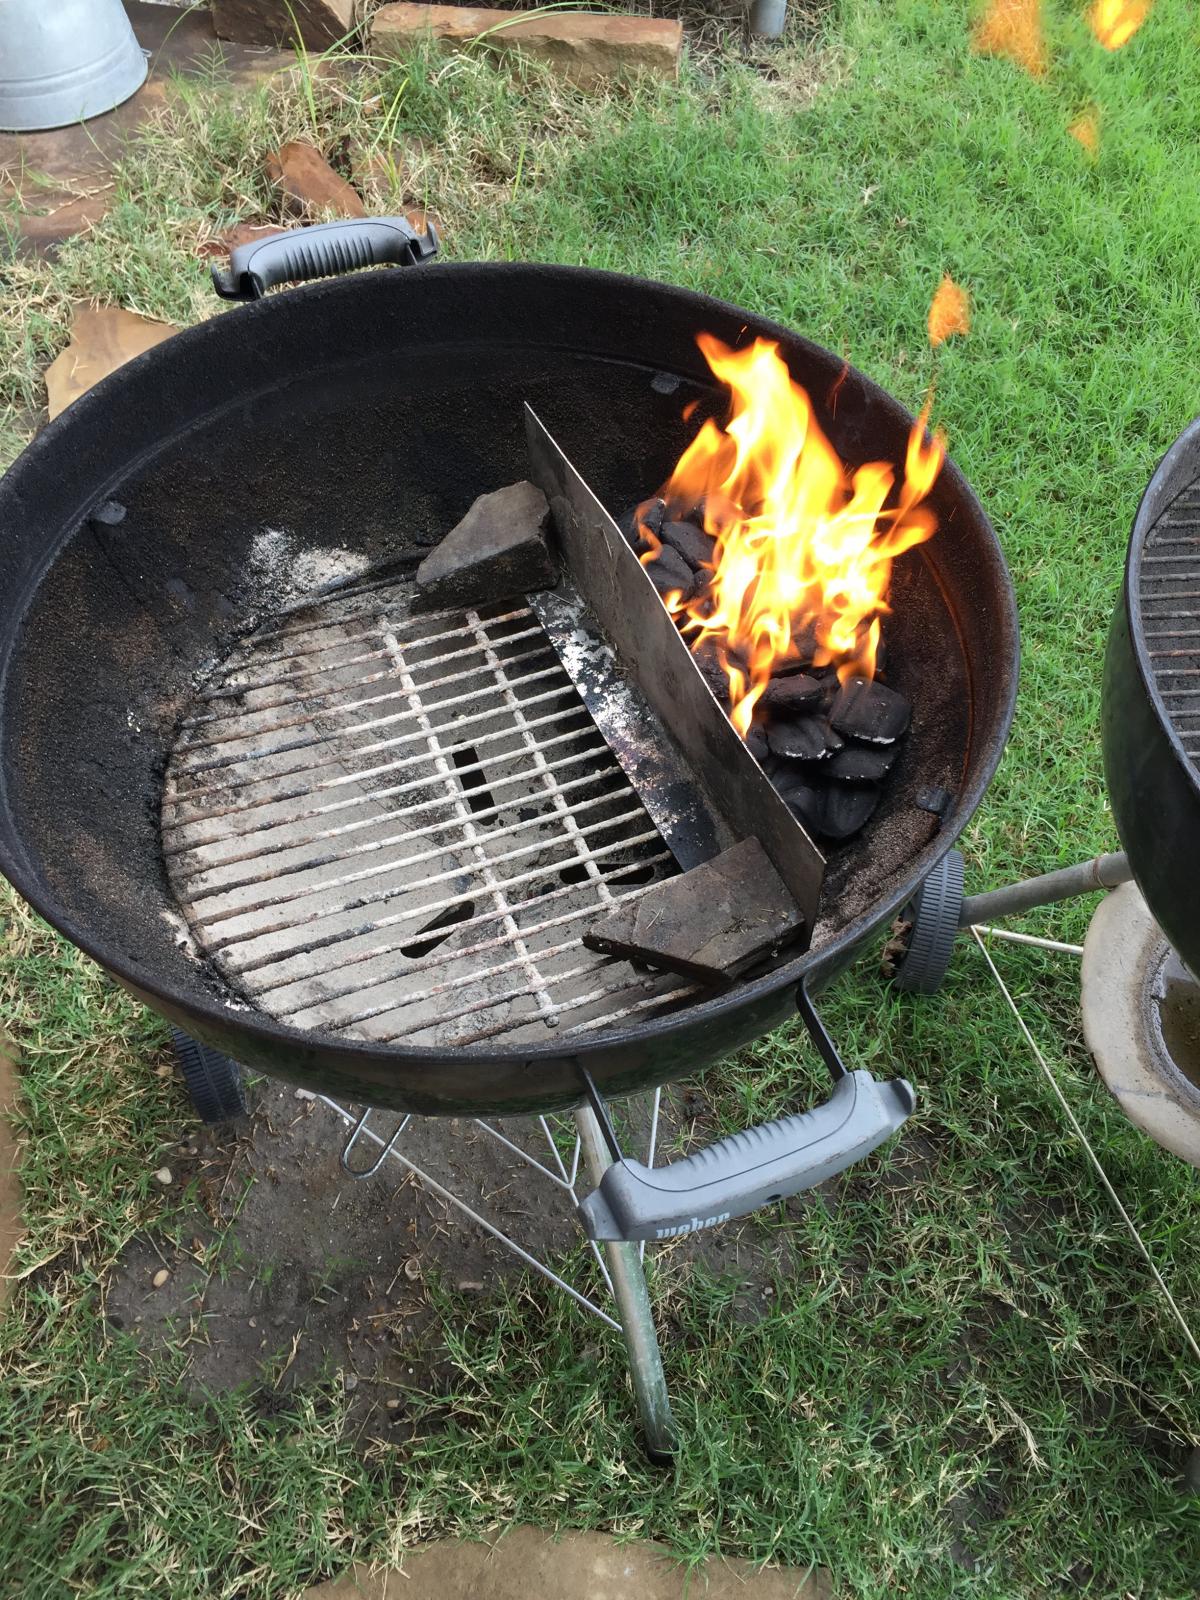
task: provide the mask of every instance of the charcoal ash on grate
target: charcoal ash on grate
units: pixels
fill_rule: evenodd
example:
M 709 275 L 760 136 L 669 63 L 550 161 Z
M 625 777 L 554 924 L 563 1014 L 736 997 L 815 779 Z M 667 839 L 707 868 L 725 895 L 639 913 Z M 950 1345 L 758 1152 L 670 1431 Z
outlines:
M 885 640 L 878 641 L 875 678 L 852 677 L 842 684 L 832 666 L 816 666 L 817 642 L 813 636 L 793 639 L 794 654 L 778 664 L 754 711 L 754 721 L 744 741 L 783 799 L 808 831 L 829 845 L 845 842 L 861 831 L 875 811 L 912 719 L 909 701 L 880 678 L 886 665 Z M 629 509 L 618 525 L 661 595 L 680 594 L 694 604 L 704 595 L 715 563 L 715 540 L 702 528 L 703 507 L 695 507 L 686 515 L 657 498 Z M 711 639 L 693 648 L 693 659 L 715 699 L 728 712 L 730 704 L 727 658 Z M 746 674 L 747 664 L 734 657 L 731 664 Z

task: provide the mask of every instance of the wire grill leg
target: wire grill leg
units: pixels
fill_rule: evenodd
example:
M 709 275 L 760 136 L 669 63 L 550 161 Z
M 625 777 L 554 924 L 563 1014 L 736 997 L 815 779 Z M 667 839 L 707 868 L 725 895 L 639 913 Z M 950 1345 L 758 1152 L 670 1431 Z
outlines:
M 675 1452 L 678 1436 L 670 1404 L 643 1264 L 637 1245 L 627 1241 L 607 1241 L 604 1246 L 613 1288 L 613 1293 L 627 1349 L 632 1383 L 643 1427 L 648 1455 L 655 1461 L 668 1461 Z M 594 1184 L 598 1185 L 611 1160 L 597 1118 L 589 1105 L 577 1109 L 575 1115 L 583 1151 Z

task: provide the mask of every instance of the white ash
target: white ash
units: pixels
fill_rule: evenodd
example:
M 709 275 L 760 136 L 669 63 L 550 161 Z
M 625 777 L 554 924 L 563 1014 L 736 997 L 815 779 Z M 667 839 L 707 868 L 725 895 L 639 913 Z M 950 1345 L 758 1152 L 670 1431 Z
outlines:
M 355 576 L 371 565 L 369 556 L 341 547 L 299 547 L 293 535 L 282 529 L 265 528 L 253 536 L 248 564 L 257 577 L 278 587 L 281 592 L 299 596 L 340 580 Z
M 192 960 L 199 964 L 204 964 L 189 926 L 181 914 L 169 908 L 165 908 L 159 914 L 171 930 L 177 947 Z

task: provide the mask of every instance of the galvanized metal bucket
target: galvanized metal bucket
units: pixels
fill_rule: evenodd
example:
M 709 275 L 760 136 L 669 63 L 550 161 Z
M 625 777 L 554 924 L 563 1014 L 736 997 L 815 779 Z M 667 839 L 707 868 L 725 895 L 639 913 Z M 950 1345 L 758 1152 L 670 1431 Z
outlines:
M 0 0 L 0 130 L 30 131 L 64 126 L 106 112 L 130 97 L 146 80 L 148 64 L 120 0 Z

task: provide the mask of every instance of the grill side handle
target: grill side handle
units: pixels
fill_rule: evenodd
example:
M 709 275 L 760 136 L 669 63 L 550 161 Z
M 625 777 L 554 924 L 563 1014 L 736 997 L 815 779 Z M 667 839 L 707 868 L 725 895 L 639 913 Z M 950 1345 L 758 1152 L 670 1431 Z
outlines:
M 584 1231 L 594 1240 L 667 1239 L 724 1222 L 817 1185 L 873 1151 L 896 1132 L 916 1106 L 915 1092 L 904 1078 L 881 1083 L 865 1070 L 846 1071 L 802 984 L 798 997 L 798 1009 L 835 1080 L 829 1099 L 812 1109 L 739 1131 L 678 1161 L 652 1168 L 617 1155 L 596 1188 L 578 1207 Z
M 375 265 L 418 265 L 436 255 L 440 243 L 432 223 L 422 235 L 402 216 L 387 217 L 347 219 L 292 229 L 283 233 L 237 246 L 230 254 L 228 270 L 214 264 L 211 270 L 214 289 L 222 299 L 249 302 L 263 297 L 270 289 L 284 284 L 329 277 Z

